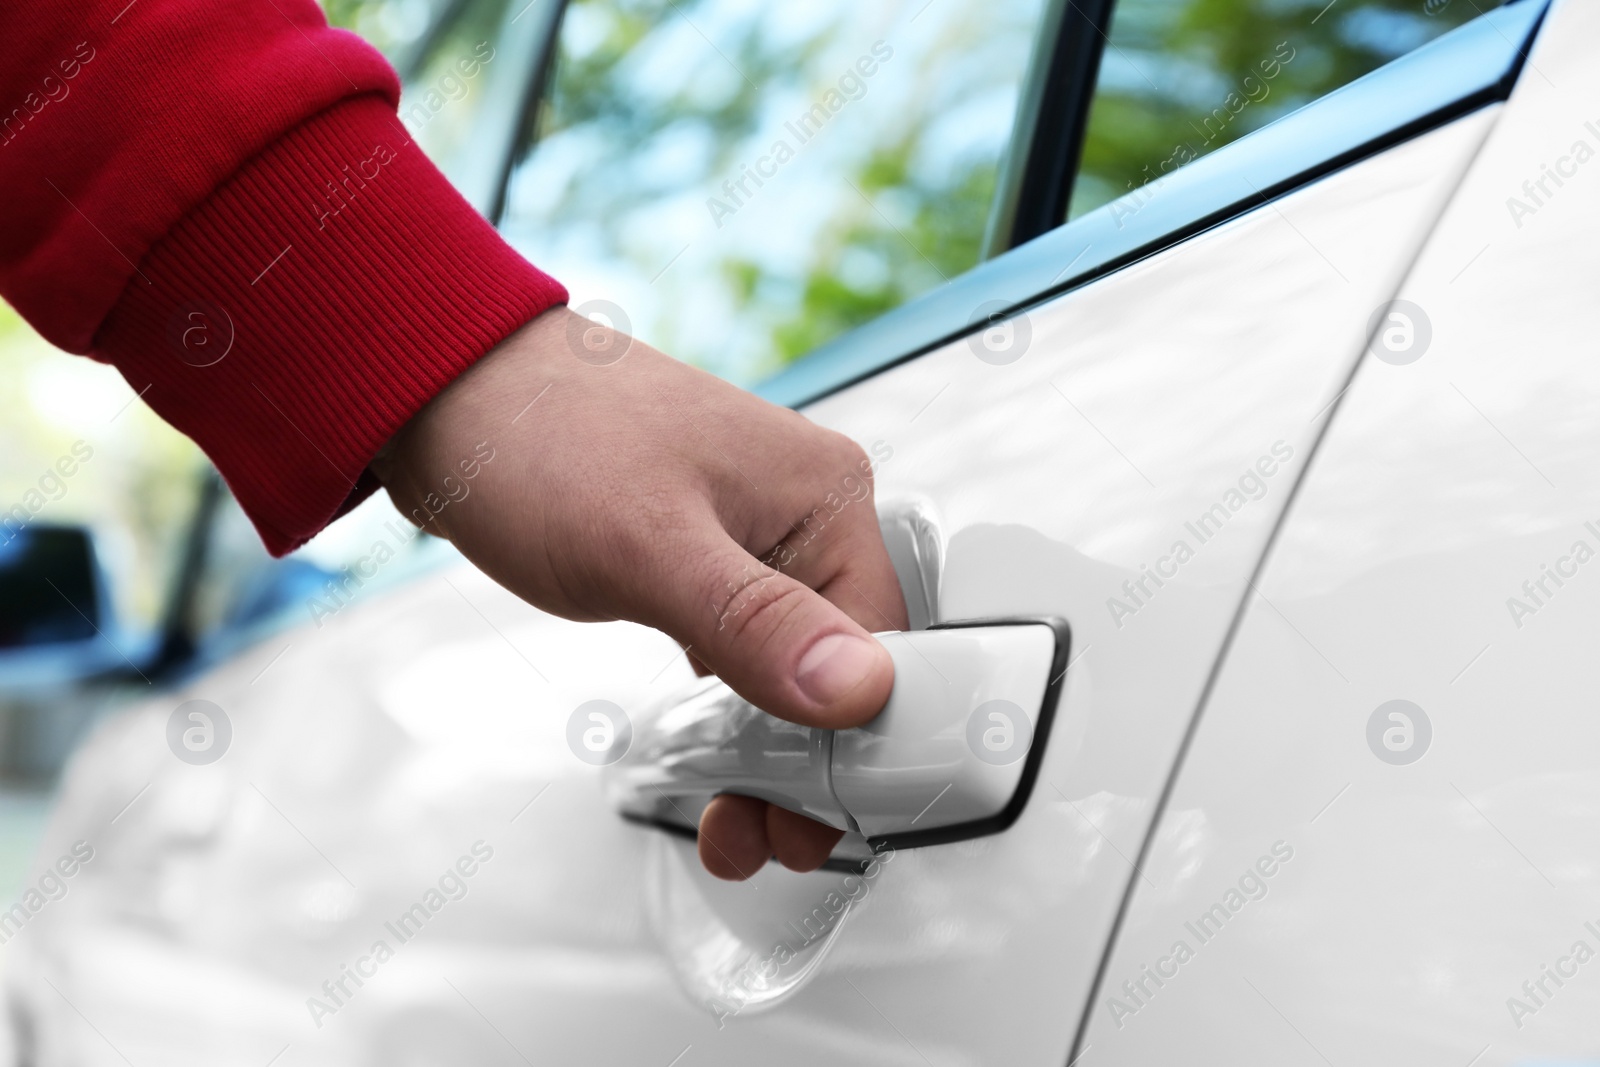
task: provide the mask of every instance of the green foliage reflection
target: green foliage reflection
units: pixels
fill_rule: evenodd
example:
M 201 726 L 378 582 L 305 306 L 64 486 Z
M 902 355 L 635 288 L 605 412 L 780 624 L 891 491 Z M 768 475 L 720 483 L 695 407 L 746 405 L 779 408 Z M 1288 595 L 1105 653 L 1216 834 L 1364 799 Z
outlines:
M 1481 0 L 1287 0 L 1122 0 L 1117 4 L 1090 117 L 1078 180 L 1074 186 L 1069 218 L 1094 209 L 1348 83 L 1497 5 Z

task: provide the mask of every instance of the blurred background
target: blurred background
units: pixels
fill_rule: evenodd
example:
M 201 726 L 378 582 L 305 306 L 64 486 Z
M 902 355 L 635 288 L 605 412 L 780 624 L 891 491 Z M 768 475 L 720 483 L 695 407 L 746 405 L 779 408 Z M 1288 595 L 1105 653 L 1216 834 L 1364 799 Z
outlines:
M 326 0 L 329 18 L 369 39 L 396 63 L 406 84 L 401 120 L 445 171 L 526 256 L 568 284 L 574 302 L 658 347 L 747 387 L 881 313 L 927 293 L 1008 246 L 1006 163 L 1036 41 L 1063 5 L 1052 0 L 918 0 L 867 4 L 820 0 L 797 6 L 717 0 Z M 0 311 L 0 775 L 0 899 L 13 900 L 24 879 L 62 765 L 94 721 L 289 627 L 313 625 L 312 601 L 401 520 L 380 494 L 289 559 L 271 561 L 201 454 L 153 414 L 113 368 L 54 350 L 3 304 Z M 1150 181 L 1379 66 L 1493 5 L 1455 0 L 1124 0 L 1116 6 L 1068 218 L 1141 193 Z M 448 545 L 418 537 L 354 594 L 359 600 L 453 558 Z M 844 102 L 811 128 L 802 119 L 831 92 Z M 558 27 L 548 63 L 539 63 L 543 37 Z

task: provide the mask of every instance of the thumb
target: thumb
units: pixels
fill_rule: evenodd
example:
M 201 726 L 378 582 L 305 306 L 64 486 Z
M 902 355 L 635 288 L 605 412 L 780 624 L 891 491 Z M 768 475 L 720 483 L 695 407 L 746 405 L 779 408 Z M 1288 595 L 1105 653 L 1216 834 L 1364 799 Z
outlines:
M 843 610 L 806 585 L 754 558 L 717 526 L 707 533 L 711 543 L 699 566 L 676 569 L 663 591 L 656 624 L 690 648 L 690 652 L 741 696 L 768 713 L 809 727 L 844 728 L 867 722 L 885 706 L 892 688 L 895 668 L 887 650 Z

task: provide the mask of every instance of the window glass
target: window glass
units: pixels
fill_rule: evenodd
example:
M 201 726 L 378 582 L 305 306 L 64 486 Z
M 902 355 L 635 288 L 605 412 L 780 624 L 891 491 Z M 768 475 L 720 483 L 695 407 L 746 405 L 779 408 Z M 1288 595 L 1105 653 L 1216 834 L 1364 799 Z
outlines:
M 406 66 L 408 58 L 423 48 L 425 42 L 443 26 L 453 20 L 456 8 L 464 6 L 451 0 L 320 0 L 330 24 L 352 30 L 379 49 L 394 63 Z
M 1499 4 L 1484 0 L 1223 0 L 1118 0 L 1090 112 L 1080 169 L 1070 200 L 1069 219 L 1100 207 L 1387 63 Z
M 94 639 L 97 633 L 94 618 L 99 614 L 93 549 L 88 535 L 80 529 L 31 526 L 0 540 L 0 652 L 5 649 Z
M 202 652 L 210 659 L 220 659 L 279 630 L 309 623 L 319 628 L 351 606 L 370 600 L 422 573 L 461 558 L 450 543 L 420 532 L 392 504 L 382 489 L 286 559 L 271 559 L 235 499 L 224 491 L 209 527 L 205 562 L 189 622 Z M 457 480 L 464 499 L 471 482 Z
M 518 0 L 517 8 L 510 8 L 510 0 L 323 0 L 330 23 L 356 31 L 382 50 L 403 79 L 399 118 L 406 132 L 460 190 L 482 208 L 492 188 L 491 175 L 504 162 L 503 146 L 512 122 L 491 113 L 496 95 L 513 96 L 518 79 L 494 76 L 516 73 L 504 70 L 501 33 L 509 15 L 520 19 L 528 0 Z M 525 28 L 533 26 L 533 13 L 521 20 Z
M 485 184 L 483 179 L 504 166 L 504 147 L 514 120 L 491 114 L 490 104 L 506 84 L 504 65 L 517 60 L 502 53 L 499 37 L 509 0 L 479 0 L 462 5 L 414 46 L 398 64 L 404 80 L 399 116 L 408 133 L 439 167 L 471 200 Z M 508 82 L 521 86 L 521 80 L 513 76 Z
M 759 0 L 571 0 L 562 27 L 550 86 L 511 180 L 503 229 L 525 255 L 570 286 L 573 306 L 596 312 L 590 301 L 610 301 L 606 317 L 657 347 L 741 383 L 750 384 L 818 345 L 976 265 L 1043 0 L 879 0 L 870 4 L 833 0 L 781 5 Z
M 29 532 L 52 526 L 82 526 L 94 532 L 96 554 L 107 571 L 113 620 L 101 624 L 106 631 L 147 632 L 156 626 L 174 576 L 182 530 L 195 506 L 197 480 L 204 461 L 197 448 L 144 405 L 118 372 L 106 364 L 60 352 L 33 332 L 9 307 L 0 304 L 0 406 L 7 414 L 0 426 L 0 551 L 21 549 Z

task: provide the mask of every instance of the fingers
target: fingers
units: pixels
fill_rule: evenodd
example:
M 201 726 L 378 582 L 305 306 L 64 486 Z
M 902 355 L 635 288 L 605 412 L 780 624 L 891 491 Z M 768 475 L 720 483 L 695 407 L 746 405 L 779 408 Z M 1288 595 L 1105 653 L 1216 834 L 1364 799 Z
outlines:
M 779 862 L 792 871 L 805 872 L 816 870 L 825 862 L 843 835 L 843 831 L 825 825 L 793 812 L 768 804 L 766 808 L 765 826 L 767 839 Z
M 713 621 L 695 642 L 691 656 L 699 674 L 702 662 L 748 700 L 772 714 L 811 725 L 839 727 L 865 722 L 882 709 L 893 683 L 892 661 L 865 629 L 905 629 L 904 598 L 876 525 L 874 511 L 863 512 L 872 525 L 841 523 L 795 548 L 791 576 L 763 565 L 730 540 L 719 539 L 706 573 L 727 595 Z M 754 874 L 773 855 L 788 869 L 803 873 L 821 868 L 843 835 L 841 831 L 753 798 L 725 795 L 713 799 L 701 819 L 699 856 L 710 874 L 726 880 L 742 880 Z
M 743 493 L 733 514 L 725 515 L 725 526 L 736 540 L 779 570 L 820 593 L 868 631 L 905 629 L 906 617 L 902 592 L 883 540 L 874 503 L 873 464 L 864 451 L 849 438 L 804 423 L 813 438 L 793 455 L 791 462 L 804 457 L 804 465 L 788 472 L 791 481 L 769 493 Z
M 757 561 L 719 528 L 708 523 L 698 533 L 704 544 L 697 563 L 672 569 L 657 589 L 656 624 L 695 650 L 693 655 L 743 697 L 769 713 L 799 724 L 840 729 L 869 721 L 885 704 L 893 683 L 893 664 L 887 651 L 844 611 L 799 581 Z
M 701 816 L 698 848 L 700 860 L 709 873 L 724 880 L 741 881 L 753 875 L 774 855 L 786 868 L 800 873 L 819 869 L 842 837 L 844 832 L 752 797 L 725 794 L 714 797 Z
M 908 626 L 903 594 L 880 533 L 870 495 L 845 514 L 819 511 L 801 523 L 767 559 L 779 568 L 761 564 L 739 546 L 718 544 L 707 570 L 712 588 L 727 597 L 708 601 L 718 607 L 709 638 L 703 633 L 690 656 L 700 674 L 708 667 L 749 700 L 773 714 L 806 724 L 839 727 L 864 722 L 880 710 L 892 687 L 893 667 L 875 640 L 859 663 L 849 663 L 849 650 L 874 630 L 901 630 Z M 716 797 L 701 820 L 700 858 L 711 874 L 732 881 L 749 877 L 772 855 L 789 870 L 805 872 L 821 868 L 844 833 L 795 813 L 746 797 Z M 817 687 L 817 672 L 835 671 L 840 676 Z
M 871 632 L 907 629 L 908 622 L 903 593 L 879 529 L 875 512 L 869 506 L 818 531 L 808 527 L 788 538 L 779 556 L 788 560 L 783 571 L 818 592 L 856 622 Z
M 721 879 L 735 881 L 747 879 L 761 869 L 773 852 L 767 836 L 766 802 L 750 797 L 725 794 L 713 798 L 702 814 L 699 827 L 698 852 L 701 863 L 709 873 Z

